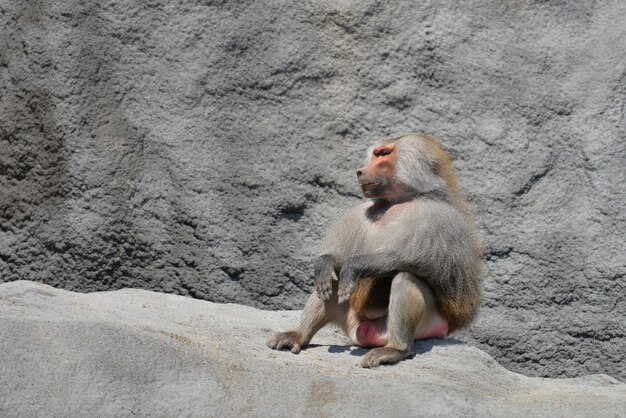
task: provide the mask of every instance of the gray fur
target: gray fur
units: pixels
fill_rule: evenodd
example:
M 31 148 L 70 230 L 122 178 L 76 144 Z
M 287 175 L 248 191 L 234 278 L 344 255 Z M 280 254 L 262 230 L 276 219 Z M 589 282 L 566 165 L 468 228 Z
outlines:
M 464 322 L 469 323 L 478 308 L 481 290 L 482 254 L 476 234 L 473 219 L 452 199 L 443 179 L 434 173 L 435 157 L 419 136 L 407 136 L 394 140 L 398 154 L 396 177 L 415 191 L 411 197 L 415 205 L 400 213 L 387 225 L 379 229 L 374 228 L 366 213 L 377 206 L 378 202 L 369 202 L 347 212 L 329 231 L 325 241 L 324 254 L 331 254 L 339 261 L 343 260 L 339 281 L 340 301 L 346 301 L 357 278 L 387 275 L 395 271 L 408 271 L 425 280 L 439 300 L 450 300 L 460 305 L 472 301 L 471 316 Z
M 379 199 L 368 202 L 348 211 L 329 231 L 324 241 L 322 254 L 315 263 L 315 291 L 305 306 L 300 324 L 296 330 L 285 333 L 277 333 L 268 340 L 268 347 L 279 349 L 285 346 L 295 352 L 308 343 L 318 329 L 333 320 L 346 331 L 350 295 L 357 281 L 388 276 L 392 282 L 387 321 L 388 343 L 385 347 L 372 350 L 362 362 L 362 367 L 374 367 L 380 364 L 395 362 L 408 357 L 417 327 L 427 311 L 438 310 L 449 322 L 451 330 L 467 325 L 474 317 L 480 304 L 482 256 L 472 219 L 461 197 L 452 195 L 444 179 L 436 175 L 435 166 L 448 163 L 436 160 L 437 156 L 420 136 L 410 136 L 382 142 L 394 143 L 396 155 L 396 180 L 400 180 L 406 193 L 395 201 Z
M 460 303 L 467 297 L 476 298 L 480 293 L 481 254 L 473 231 L 461 210 L 449 202 L 420 197 L 416 199 L 417 204 L 410 210 L 399 215 L 397 220 L 377 231 L 372 228 L 365 214 L 366 207 L 361 207 L 361 211 L 351 211 L 344 217 L 329 231 L 328 242 L 332 243 L 333 256 L 339 260 L 346 260 L 342 265 L 339 281 L 339 288 L 348 290 L 352 288 L 355 280 L 361 277 L 381 276 L 396 271 L 408 271 L 425 280 L 439 298 L 449 298 Z M 349 293 L 340 294 L 340 301 L 347 300 Z M 346 225 L 356 229 L 346 234 Z
M 446 188 L 445 182 L 438 176 L 434 173 L 434 165 L 435 161 L 425 148 L 424 143 L 418 140 L 416 136 L 406 136 L 398 139 L 396 148 L 399 153 L 397 170 L 396 175 L 401 182 L 413 188 L 419 194 L 424 194 L 435 191 L 444 192 Z

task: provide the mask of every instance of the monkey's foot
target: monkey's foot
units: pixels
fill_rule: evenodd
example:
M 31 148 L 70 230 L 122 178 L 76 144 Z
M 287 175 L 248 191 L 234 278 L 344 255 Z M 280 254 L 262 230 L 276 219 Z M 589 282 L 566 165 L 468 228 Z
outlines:
M 382 347 L 373 349 L 363 357 L 360 363 L 360 366 L 366 368 L 373 368 L 383 364 L 391 364 L 415 356 L 411 350 L 402 350 L 391 347 Z
M 300 333 L 296 331 L 290 331 L 286 332 L 281 332 L 275 333 L 269 337 L 266 343 L 267 346 L 272 349 L 280 350 L 284 348 L 286 349 L 290 349 L 292 353 L 299 353 L 303 344 L 302 341 L 302 337 Z

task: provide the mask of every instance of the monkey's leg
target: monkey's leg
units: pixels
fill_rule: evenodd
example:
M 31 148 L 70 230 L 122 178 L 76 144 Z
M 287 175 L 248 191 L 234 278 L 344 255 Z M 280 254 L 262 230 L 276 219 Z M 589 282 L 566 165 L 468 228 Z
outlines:
M 428 311 L 434 309 L 434 300 L 431 292 L 423 282 L 410 273 L 402 272 L 394 276 L 391 287 L 389 307 L 387 321 L 387 333 L 388 343 L 383 347 L 373 349 L 363 357 L 360 366 L 367 368 L 377 367 L 382 364 L 394 363 L 413 356 L 412 347 L 417 328 L 425 318 Z
M 335 283 L 333 295 L 329 301 L 323 301 L 315 291 L 310 296 L 304 308 L 298 327 L 294 330 L 275 333 L 268 339 L 266 344 L 270 348 L 279 350 L 285 348 L 291 349 L 292 353 L 299 353 L 302 347 L 306 346 L 317 332 L 324 326 L 337 317 L 339 309 L 337 304 L 336 287 Z

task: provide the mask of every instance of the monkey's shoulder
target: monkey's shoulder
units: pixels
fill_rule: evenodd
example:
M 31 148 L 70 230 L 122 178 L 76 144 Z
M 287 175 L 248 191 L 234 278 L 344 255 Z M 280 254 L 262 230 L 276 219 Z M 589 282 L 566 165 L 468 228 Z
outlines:
M 379 208 L 371 201 L 361 204 L 346 211 L 340 219 L 331 227 L 327 233 L 330 237 L 339 236 L 349 240 L 358 240 L 362 233 L 368 235 L 370 230 L 374 238 L 381 234 L 408 236 L 412 234 L 420 234 L 431 232 L 439 234 L 458 233 L 467 228 L 467 218 L 459 208 L 449 202 L 431 199 L 415 199 L 387 207 Z
M 336 223 L 341 224 L 357 222 L 370 222 L 384 224 L 388 224 L 394 221 L 398 221 L 402 223 L 413 221 L 418 219 L 439 220 L 463 219 L 463 215 L 460 209 L 454 205 L 446 201 L 430 199 L 414 199 L 387 207 L 380 208 L 372 201 L 365 202 L 352 208 L 345 212 L 341 218 Z
M 466 236 L 471 228 L 468 224 L 468 219 L 458 207 L 447 202 L 429 199 L 417 199 L 387 212 L 379 222 L 380 227 L 390 233 L 399 235 L 412 240 L 412 236 L 419 236 L 422 241 L 426 237 L 445 239 L 450 236 Z
M 419 203 L 415 216 L 419 219 L 435 228 L 440 228 L 445 226 L 456 227 L 463 225 L 467 225 L 468 219 L 461 208 L 449 202 L 437 200 L 427 200 L 425 199 Z
M 448 220 L 452 218 L 462 219 L 463 215 L 459 208 L 447 201 L 443 200 L 438 200 L 426 198 L 420 198 L 393 205 L 384 211 L 383 218 L 387 218 L 388 220 L 397 219 L 404 221 L 408 219 L 416 220 L 417 219 L 426 219 L 430 220 L 443 219 Z M 366 208 L 365 211 L 371 210 L 370 208 Z

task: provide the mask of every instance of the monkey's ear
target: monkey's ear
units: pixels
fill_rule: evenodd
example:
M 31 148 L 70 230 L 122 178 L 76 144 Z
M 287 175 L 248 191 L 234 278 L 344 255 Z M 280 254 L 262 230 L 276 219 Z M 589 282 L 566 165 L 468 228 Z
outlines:
M 441 172 L 442 166 L 441 161 L 437 158 L 433 158 L 430 165 L 432 169 L 433 172 L 439 176 L 441 176 Z

